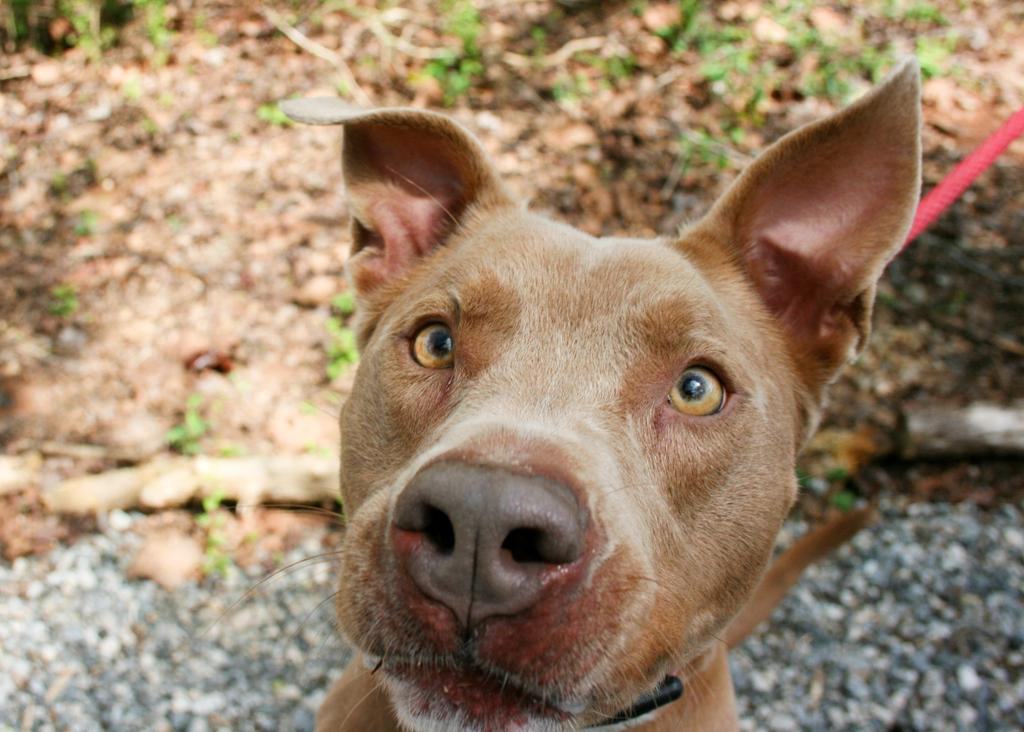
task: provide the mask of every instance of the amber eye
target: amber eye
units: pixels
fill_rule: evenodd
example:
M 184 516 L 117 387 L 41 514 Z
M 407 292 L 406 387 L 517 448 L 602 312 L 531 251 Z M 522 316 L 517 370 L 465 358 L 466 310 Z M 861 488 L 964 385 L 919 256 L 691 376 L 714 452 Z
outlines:
M 450 367 L 454 359 L 454 341 L 451 333 L 447 326 L 437 323 L 432 323 L 422 328 L 416 335 L 413 342 L 412 351 L 415 361 L 422 366 L 433 369 L 441 369 Z
M 684 414 L 694 416 L 709 416 L 721 410 L 725 401 L 725 389 L 716 375 L 708 369 L 701 367 L 691 367 L 685 371 L 670 392 L 669 399 L 674 408 Z

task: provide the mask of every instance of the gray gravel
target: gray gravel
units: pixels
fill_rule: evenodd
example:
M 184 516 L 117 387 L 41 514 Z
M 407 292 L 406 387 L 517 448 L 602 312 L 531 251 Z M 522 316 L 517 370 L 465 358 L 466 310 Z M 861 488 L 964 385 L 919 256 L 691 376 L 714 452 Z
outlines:
M 970 505 L 918 504 L 900 507 L 884 505 L 882 520 L 825 562 L 812 567 L 766 625 L 731 656 L 744 730 L 1024 730 L 1024 532 L 1020 507 L 1006 506 L 985 513 Z
M 170 593 L 151 582 L 127 579 L 125 570 L 141 540 L 129 531 L 109 530 L 38 558 L 16 560 L 11 567 L 0 564 L 0 730 L 189 730 L 311 730 L 315 711 L 327 685 L 349 656 L 333 630 L 333 610 L 328 598 L 333 589 L 332 566 L 327 561 L 309 562 L 280 573 L 243 599 L 245 593 L 266 575 L 261 569 L 248 574 L 233 567 L 226 577 L 187 584 Z M 281 566 L 323 553 L 319 535 L 311 535 L 305 543 L 284 557 Z M 111 523 L 125 527 L 141 517 L 116 512 Z
M 149 582 L 127 580 L 123 571 L 140 539 L 126 529 L 136 517 L 119 513 L 106 531 L 44 556 L 0 566 L 0 729 L 147 730 L 308 730 L 325 686 L 343 664 L 347 652 L 333 633 L 329 596 L 333 583 L 330 563 L 310 563 L 278 576 L 236 607 L 230 606 L 261 577 L 240 572 L 168 593 Z M 732 660 L 744 730 L 996 730 L 1024 728 L 1024 534 L 1019 506 L 984 512 L 967 505 L 888 505 L 881 522 L 858 537 L 832 560 L 811 570 L 778 610 L 772 623 L 734 652 Z M 285 563 L 322 552 L 318 536 L 285 557 Z M 203 633 L 226 610 L 224 619 Z

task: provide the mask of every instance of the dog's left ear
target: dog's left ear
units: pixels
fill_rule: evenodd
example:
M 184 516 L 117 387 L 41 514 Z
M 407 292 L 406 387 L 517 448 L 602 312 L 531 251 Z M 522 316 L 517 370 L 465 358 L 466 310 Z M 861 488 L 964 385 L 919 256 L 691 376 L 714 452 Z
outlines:
M 903 63 L 883 84 L 843 111 L 791 133 L 770 147 L 743 173 L 695 229 L 715 238 L 744 270 L 770 312 L 780 322 L 793 354 L 813 390 L 824 386 L 849 357 L 863 345 L 868 335 L 876 282 L 905 239 L 917 204 L 920 182 L 920 141 L 919 74 L 916 62 L 912 60 Z
M 311 124 L 343 125 L 343 170 L 347 196 L 353 220 L 353 250 L 347 266 L 357 294 L 368 295 L 381 285 L 398 281 L 424 257 L 446 243 L 468 218 L 471 211 L 480 212 L 511 205 L 511 200 L 498 178 L 495 170 L 477 139 L 451 118 L 427 111 L 399 108 L 367 111 L 351 108 L 339 99 L 326 97 L 283 101 L 280 108 L 292 119 Z

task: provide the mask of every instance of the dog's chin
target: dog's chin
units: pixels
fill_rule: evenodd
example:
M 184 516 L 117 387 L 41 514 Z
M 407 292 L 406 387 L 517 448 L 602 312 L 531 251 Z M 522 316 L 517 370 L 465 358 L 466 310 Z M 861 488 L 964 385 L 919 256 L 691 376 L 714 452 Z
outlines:
M 401 667 L 381 670 L 393 706 L 402 728 L 411 732 L 562 732 L 576 728 L 573 721 L 583 707 L 554 702 L 472 670 Z

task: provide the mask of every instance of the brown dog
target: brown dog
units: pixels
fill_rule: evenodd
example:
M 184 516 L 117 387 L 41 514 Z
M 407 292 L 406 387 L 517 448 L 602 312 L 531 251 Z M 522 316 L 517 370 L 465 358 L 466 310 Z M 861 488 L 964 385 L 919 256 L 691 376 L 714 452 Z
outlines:
M 475 138 L 446 116 L 415 110 L 352 111 L 334 99 L 285 102 L 284 109 L 297 121 L 344 125 L 344 174 L 355 229 L 348 271 L 360 305 L 357 327 L 362 360 L 342 418 L 342 484 L 347 519 L 337 606 L 342 631 L 362 656 L 331 689 L 319 714 L 317 730 L 567 730 L 607 724 L 656 689 L 655 706 L 679 694 L 666 677 L 677 676 L 687 688 L 681 698 L 629 724 L 648 730 L 732 730 L 738 725 L 723 636 L 758 586 L 778 531 L 795 498 L 794 457 L 817 424 L 825 387 L 868 336 L 876 280 L 906 235 L 918 197 L 920 157 L 917 66 L 908 61 L 877 89 L 844 111 L 782 138 L 753 163 L 704 218 L 674 236 L 651 240 L 597 238 L 530 212 L 510 197 Z

